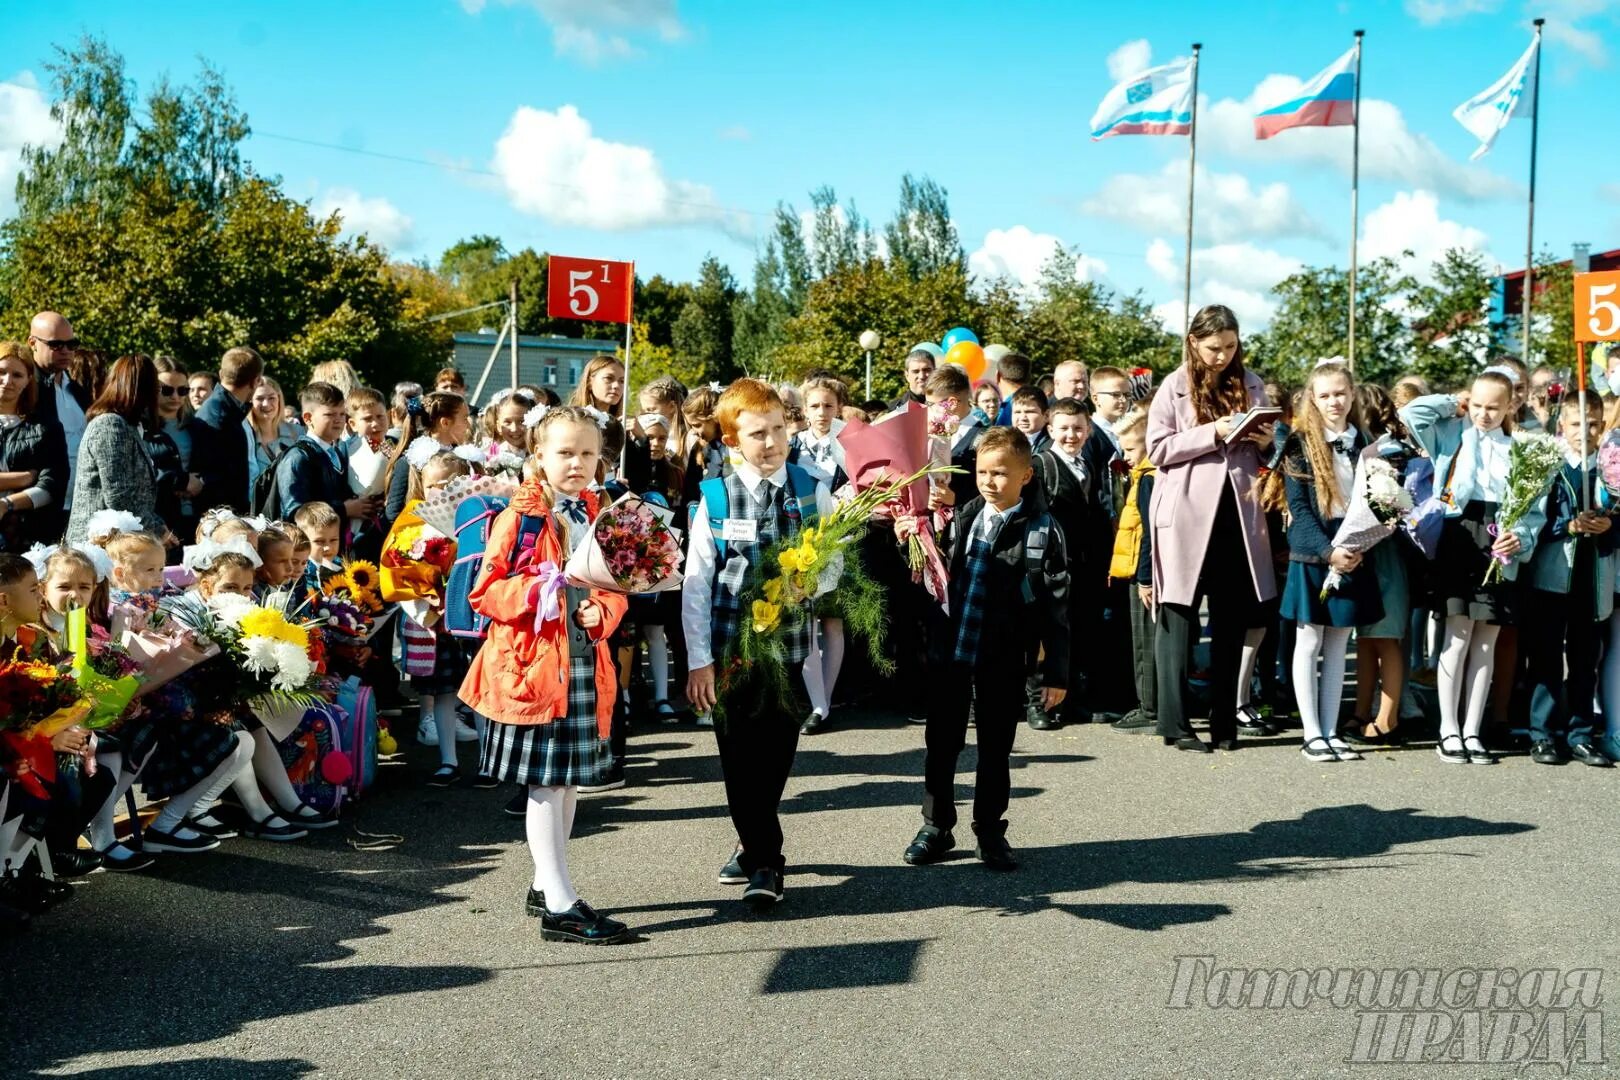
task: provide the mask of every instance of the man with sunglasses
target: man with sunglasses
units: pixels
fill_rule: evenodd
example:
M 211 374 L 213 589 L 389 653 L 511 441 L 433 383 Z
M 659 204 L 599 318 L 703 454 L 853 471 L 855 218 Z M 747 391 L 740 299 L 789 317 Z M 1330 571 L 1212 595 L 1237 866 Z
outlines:
M 28 343 L 32 350 L 40 387 L 34 418 L 48 429 L 59 424 L 66 440 L 69 472 L 65 496 L 57 511 L 64 523 L 73 499 L 79 447 L 86 425 L 85 413 L 91 403 L 89 390 L 71 379 L 68 368 L 80 345 L 72 327 L 62 315 L 50 310 L 35 314 L 30 324 Z

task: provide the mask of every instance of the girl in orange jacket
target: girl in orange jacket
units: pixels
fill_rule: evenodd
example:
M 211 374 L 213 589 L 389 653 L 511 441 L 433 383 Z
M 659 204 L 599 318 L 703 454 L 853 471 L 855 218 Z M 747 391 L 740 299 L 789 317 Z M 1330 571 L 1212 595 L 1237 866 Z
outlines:
M 607 739 L 617 686 L 608 640 L 627 610 L 626 596 L 565 585 L 563 570 L 569 555 L 585 538 L 600 504 L 587 486 L 596 478 L 602 438 L 594 419 L 580 408 L 551 408 L 539 422 L 534 441 L 538 477 L 524 483 L 494 523 L 485 550 L 484 563 L 469 597 L 473 610 L 491 619 L 488 634 L 462 685 L 460 698 L 487 719 L 479 771 L 497 780 L 527 785 L 526 835 L 536 870 L 525 904 L 527 914 L 540 916 L 543 939 L 598 944 L 616 943 L 629 937 L 626 926 L 601 914 L 579 898 L 569 875 L 564 851 L 574 818 L 578 786 L 597 777 L 599 740 Z

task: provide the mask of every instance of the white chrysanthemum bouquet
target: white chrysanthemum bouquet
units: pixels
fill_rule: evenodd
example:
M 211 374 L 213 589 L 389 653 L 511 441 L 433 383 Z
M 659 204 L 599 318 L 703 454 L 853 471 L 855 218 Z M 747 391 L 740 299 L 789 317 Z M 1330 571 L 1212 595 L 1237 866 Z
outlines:
M 1332 547 L 1354 553 L 1364 553 L 1393 534 L 1403 518 L 1413 507 L 1412 495 L 1405 488 L 1400 475 L 1392 464 L 1378 455 L 1382 441 L 1365 450 L 1357 463 L 1350 502 L 1343 520 L 1332 541 Z M 1330 568 L 1318 598 L 1324 600 L 1342 584 L 1344 574 Z
M 1499 536 L 1512 530 L 1545 494 L 1565 461 L 1565 446 L 1560 440 L 1546 433 L 1522 431 L 1513 432 L 1506 492 L 1498 507 L 1496 518 L 1491 530 L 1492 536 Z M 1511 562 L 1511 556 L 1494 555 L 1483 580 L 1487 585 L 1503 580 L 1505 567 Z

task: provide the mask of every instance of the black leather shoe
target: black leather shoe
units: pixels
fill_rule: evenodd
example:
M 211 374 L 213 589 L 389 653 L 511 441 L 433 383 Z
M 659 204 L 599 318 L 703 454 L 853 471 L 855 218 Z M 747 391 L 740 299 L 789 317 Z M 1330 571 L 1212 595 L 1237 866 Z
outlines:
M 555 914 L 548 911 L 541 913 L 541 935 L 543 940 L 599 945 L 617 944 L 630 936 L 626 925 L 598 913 L 583 900 L 579 900 L 565 912 Z
M 1532 760 L 1538 764 L 1555 765 L 1563 764 L 1564 760 L 1559 754 L 1553 742 L 1543 740 L 1535 742 L 1532 746 L 1530 755 Z
M 783 875 L 781 871 L 762 867 L 752 873 L 742 898 L 757 911 L 762 911 L 781 901 L 784 894 Z
M 821 730 L 827 719 L 818 711 L 812 711 L 802 723 L 800 729 L 802 735 L 814 734 Z
M 1019 864 L 1004 836 L 980 836 L 975 854 L 988 869 L 1005 872 L 1016 870 Z
M 1206 754 L 1213 753 L 1213 748 L 1195 736 L 1185 736 L 1178 738 L 1165 740 L 1165 745 L 1174 747 L 1179 750 Z
M 1112 723 L 1112 728 L 1117 731 L 1128 732 L 1148 732 L 1156 729 L 1156 720 L 1143 714 L 1139 708 L 1131 711 Z
M 1613 763 L 1608 757 L 1589 744 L 1581 743 L 1570 747 L 1570 755 L 1572 759 L 1589 766 L 1600 767 L 1612 767 Z
M 82 878 L 103 868 L 102 857 L 94 851 L 71 850 L 73 851 L 54 851 L 50 853 L 51 866 L 54 873 L 63 878 Z
M 546 912 L 544 897 L 544 893 L 531 887 L 527 892 L 524 907 L 525 915 L 531 917 L 542 917 Z
M 949 830 L 941 830 L 933 826 L 924 826 L 904 851 L 903 860 L 910 865 L 924 865 L 938 861 L 954 848 L 954 836 Z
M 1251 737 L 1276 737 L 1281 731 L 1269 722 L 1251 705 L 1246 704 L 1237 710 L 1237 730 L 1239 734 Z
M 1056 730 L 1062 726 L 1056 717 L 1044 712 L 1031 712 L 1028 717 L 1028 725 L 1031 730 L 1042 731 Z
M 1091 714 L 1091 719 L 1093 722 L 1114 725 L 1120 722 L 1126 714 L 1115 711 L 1096 711 Z

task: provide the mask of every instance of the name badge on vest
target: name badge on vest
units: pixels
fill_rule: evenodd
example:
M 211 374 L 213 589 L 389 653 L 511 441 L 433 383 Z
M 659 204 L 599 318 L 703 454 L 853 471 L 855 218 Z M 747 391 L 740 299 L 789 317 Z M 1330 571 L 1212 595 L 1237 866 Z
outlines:
M 743 519 L 725 518 L 722 523 L 721 538 L 727 542 L 752 543 L 757 542 L 757 521 L 750 519 Z

